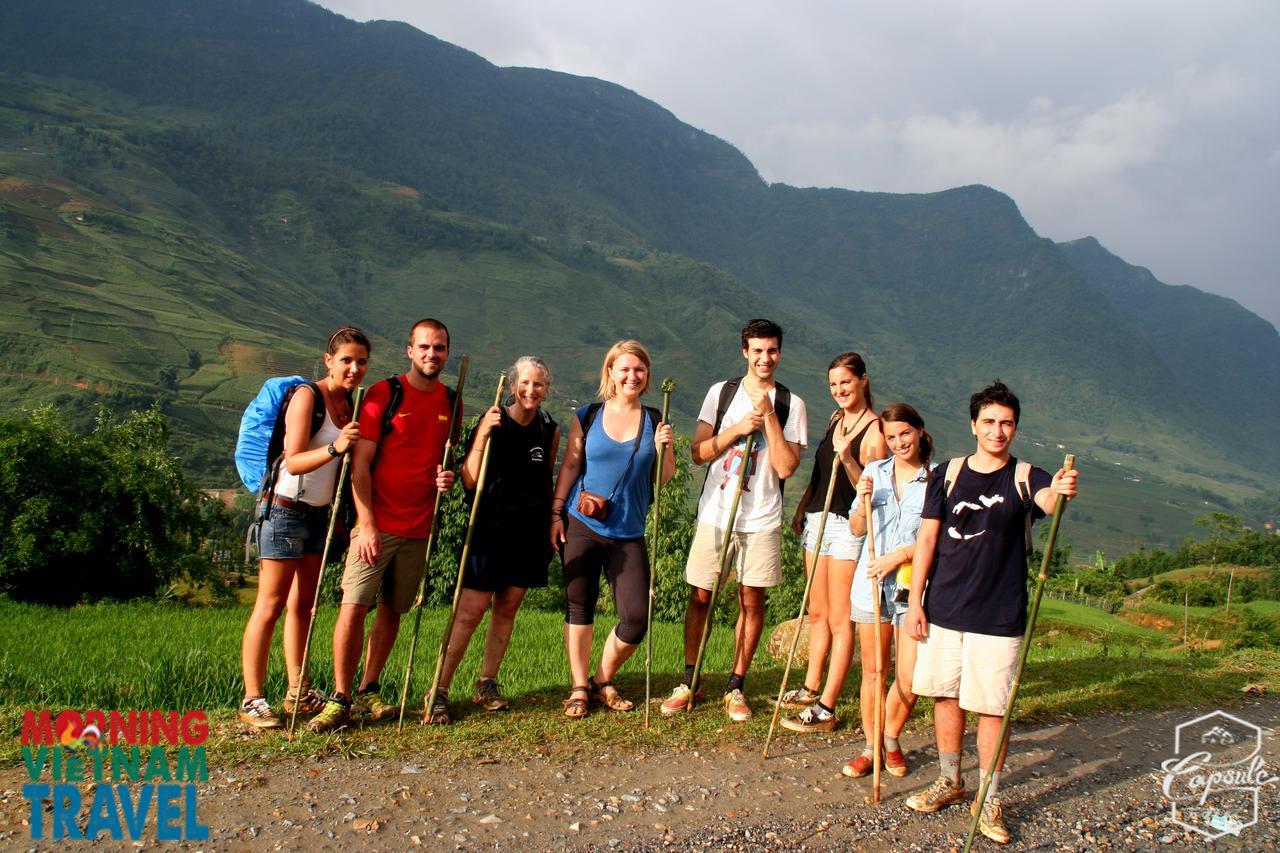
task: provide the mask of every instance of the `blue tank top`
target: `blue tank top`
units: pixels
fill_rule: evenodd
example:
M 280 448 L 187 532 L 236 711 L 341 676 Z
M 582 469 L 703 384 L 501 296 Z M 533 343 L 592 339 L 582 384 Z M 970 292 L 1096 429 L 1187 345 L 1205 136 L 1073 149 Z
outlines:
M 634 438 L 621 442 L 614 441 L 605 433 L 603 411 L 599 412 L 585 438 L 586 476 L 577 480 L 568 498 L 569 513 L 597 534 L 614 539 L 635 539 L 643 537 L 652 487 L 651 478 L 656 460 L 653 428 L 649 418 L 641 412 L 641 441 L 633 459 Z M 585 482 L 587 491 L 608 497 L 617 483 L 617 489 L 610 503 L 608 517 L 602 522 L 581 515 L 577 510 L 578 496 Z M 576 412 L 580 422 L 585 416 L 587 407 L 583 406 Z M 625 477 L 619 482 L 625 469 Z

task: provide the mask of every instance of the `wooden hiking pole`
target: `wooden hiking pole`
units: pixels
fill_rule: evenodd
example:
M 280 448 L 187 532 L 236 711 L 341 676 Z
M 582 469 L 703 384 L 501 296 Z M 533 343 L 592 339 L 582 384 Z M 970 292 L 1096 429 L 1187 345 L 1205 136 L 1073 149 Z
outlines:
M 880 786 L 882 759 L 884 699 L 883 688 L 883 640 L 881 628 L 881 583 L 878 579 L 873 585 L 874 646 L 877 672 L 875 680 L 876 694 L 873 711 L 873 774 L 871 804 L 876 805 L 880 804 Z M 867 523 L 866 546 L 868 550 L 868 568 L 876 556 L 874 533 L 874 520 L 872 516 L 872 497 L 869 491 L 863 496 L 863 510 Z
M 425 713 L 429 714 L 439 687 L 442 671 L 463 586 L 463 579 L 466 565 L 469 558 L 479 508 L 485 485 L 492 443 L 492 434 L 482 450 L 481 462 L 458 569 L 451 606 L 444 628 L 431 686 L 424 700 Z M 500 374 L 492 407 L 497 407 L 500 403 L 506 380 L 505 374 Z
M 774 704 L 774 709 L 763 752 L 763 758 L 768 758 L 772 738 L 775 732 L 790 672 L 798 646 L 799 638 L 816 570 L 817 561 L 824 535 L 827 518 L 833 498 L 834 488 L 841 463 L 837 453 L 830 474 L 823 509 L 816 532 L 817 544 L 815 548 L 813 565 L 806 570 L 806 580 L 796 627 L 791 644 L 777 698 Z M 802 548 L 802 564 L 804 559 Z
M 660 508 L 659 493 L 662 483 L 663 464 L 665 451 L 665 447 L 659 449 L 655 469 L 653 489 L 653 521 L 652 544 L 649 550 L 650 572 L 646 629 L 646 651 L 645 664 L 646 686 L 644 726 L 649 729 L 651 706 L 652 636 L 652 623 L 655 598 L 656 571 L 659 540 L 659 530 Z M 669 377 L 663 379 L 661 386 L 663 401 L 661 423 L 667 422 L 669 416 L 670 398 L 677 385 L 675 380 Z
M 321 594 L 323 577 L 336 529 L 336 524 L 341 510 L 343 487 L 348 475 L 353 448 L 351 446 L 343 455 L 330 512 L 329 522 L 321 559 L 315 594 L 313 598 L 299 677 L 298 690 L 288 728 L 288 734 L 291 738 L 296 726 L 298 706 L 302 696 L 302 690 L 307 681 L 309 652 Z M 355 389 L 352 407 L 353 420 L 358 420 L 359 410 L 366 389 L 362 386 Z
M 1027 623 L 1019 653 L 1018 661 L 1003 717 L 999 738 L 986 777 L 979 790 L 973 809 L 973 816 L 964 848 L 965 853 L 971 849 L 976 834 L 990 784 L 991 776 L 999 765 L 1000 757 L 1009 736 L 1013 712 L 1030 646 L 1045 584 L 1047 579 L 1058 532 L 1066 501 L 1065 495 L 1058 495 L 1056 499 L 1051 524 L 1045 546 L 1041 567 L 1027 617 Z M 1075 454 L 1066 454 L 1062 467 L 1064 471 L 1074 470 Z
M 425 596 L 426 585 L 430 570 L 430 561 L 436 540 L 442 497 L 438 492 L 433 508 L 429 534 L 424 559 L 424 571 L 414 606 L 415 616 L 401 692 L 397 730 L 402 732 L 405 707 L 409 692 Z M 460 362 L 457 383 L 442 458 L 442 466 L 447 470 L 453 465 L 454 433 L 458 426 L 465 383 L 469 367 L 469 356 L 463 355 Z
M 718 596 L 728 569 L 730 545 L 732 541 L 736 517 L 751 462 L 751 456 L 755 441 L 755 432 L 747 436 L 741 459 L 741 466 L 733 498 L 730 506 L 723 545 L 721 549 L 719 569 L 711 591 L 711 596 L 701 636 L 690 686 L 690 695 L 687 709 L 692 710 L 694 706 L 701 673 L 701 669 L 713 622 L 714 612 Z

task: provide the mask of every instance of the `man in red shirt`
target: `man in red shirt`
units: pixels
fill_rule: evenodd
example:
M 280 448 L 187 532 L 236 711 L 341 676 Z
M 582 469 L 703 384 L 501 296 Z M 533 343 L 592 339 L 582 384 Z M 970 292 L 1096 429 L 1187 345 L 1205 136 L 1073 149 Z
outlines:
M 425 568 L 426 549 L 436 497 L 453 486 L 454 473 L 442 468 L 444 446 L 450 425 L 450 394 L 438 377 L 449 357 L 449 332 L 442 322 L 428 318 L 412 326 L 407 352 L 411 368 L 399 378 L 403 396 L 384 431 L 387 410 L 393 396 L 390 379 L 374 384 L 364 399 L 358 416 L 361 439 L 353 451 L 351 469 L 353 496 L 358 518 L 349 549 L 342 581 L 343 597 L 333 637 L 335 693 L 308 726 L 311 731 L 328 732 L 348 724 L 354 705 L 374 721 L 396 716 L 400 709 L 381 698 L 378 679 L 396 639 L 401 616 L 413 606 Z M 377 603 L 374 625 L 368 637 L 362 681 L 353 701 L 352 690 L 367 613 Z

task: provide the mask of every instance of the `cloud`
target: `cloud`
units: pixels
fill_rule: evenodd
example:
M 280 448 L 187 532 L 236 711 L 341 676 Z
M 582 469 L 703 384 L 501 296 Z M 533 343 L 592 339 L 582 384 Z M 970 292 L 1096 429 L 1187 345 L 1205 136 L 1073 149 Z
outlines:
M 656 0 L 645 3 L 590 3 L 571 0 L 471 0 L 466 4 L 396 0 L 329 0 L 325 6 L 357 19 L 395 17 L 501 64 L 544 67 L 611 80 L 658 102 L 683 120 L 739 146 L 767 179 L 791 184 L 918 192 L 983 182 L 1010 194 L 1039 233 L 1062 241 L 1090 233 L 1131 262 L 1149 266 L 1160 278 L 1232 295 L 1280 323 L 1280 289 L 1274 286 L 1280 248 L 1272 233 L 1280 219 L 1280 51 L 1274 50 L 1274 33 L 1280 30 L 1280 5 L 1269 0 L 1238 0 L 1215 4 L 1172 4 L 1159 0 L 1089 0 L 1057 5 L 1010 0 L 965 4 L 936 0 L 907 4 L 821 0 L 799 4 Z

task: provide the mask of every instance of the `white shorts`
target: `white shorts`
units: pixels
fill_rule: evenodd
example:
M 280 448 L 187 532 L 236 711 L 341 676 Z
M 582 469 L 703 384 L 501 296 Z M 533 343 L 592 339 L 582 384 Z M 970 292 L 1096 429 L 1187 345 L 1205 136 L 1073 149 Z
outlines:
M 962 710 L 988 715 L 1002 716 L 1005 710 L 1023 637 L 1006 637 L 956 631 L 930 623 L 926 639 L 918 642 L 912 689 L 916 695 L 940 698 L 958 698 Z
M 834 559 L 855 562 L 859 559 L 865 537 L 854 537 L 851 531 L 848 518 L 834 513 L 828 513 L 820 549 L 817 542 L 817 529 L 822 517 L 821 512 L 812 512 L 805 515 L 803 542 L 804 550 L 810 553 L 817 552 L 818 556 L 829 556 Z
M 782 583 L 781 558 L 781 526 L 766 530 L 751 532 L 734 532 L 729 543 L 728 562 L 736 567 L 738 583 L 743 586 L 766 588 L 777 586 Z M 699 521 L 686 563 L 686 581 L 691 585 L 706 590 L 712 589 L 720 568 L 720 552 L 725 540 L 725 531 Z

